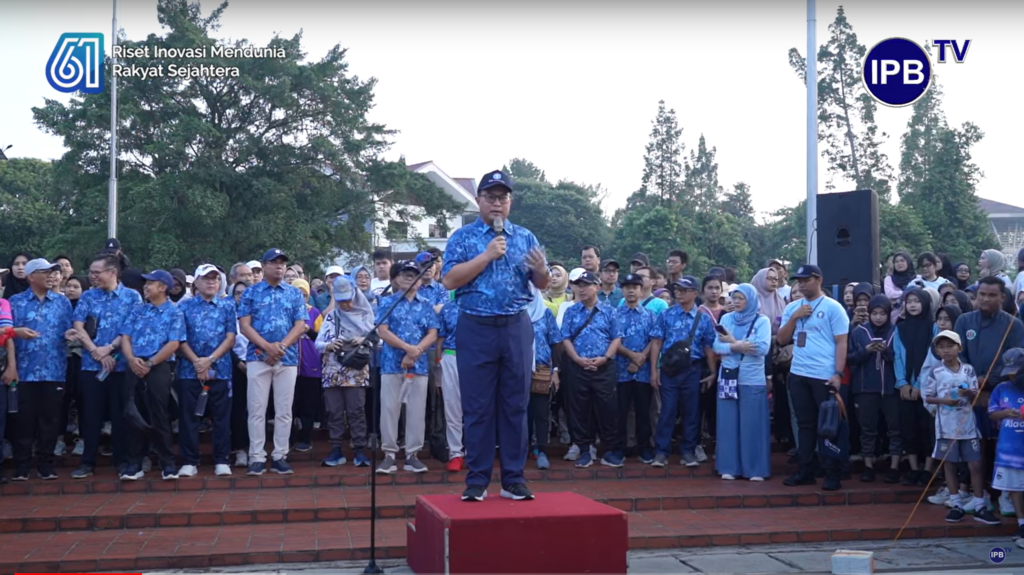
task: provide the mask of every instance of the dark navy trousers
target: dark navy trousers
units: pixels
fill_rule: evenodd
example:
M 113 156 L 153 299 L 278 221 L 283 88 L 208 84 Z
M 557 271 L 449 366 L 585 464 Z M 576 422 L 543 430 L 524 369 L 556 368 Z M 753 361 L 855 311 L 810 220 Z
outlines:
M 533 329 L 528 315 L 525 311 L 513 316 L 482 317 L 461 313 L 457 322 L 456 339 L 458 347 L 457 360 L 463 409 L 463 433 L 468 471 L 466 485 L 486 487 L 490 484 L 495 454 L 496 433 L 500 447 L 501 485 L 505 487 L 525 482 L 523 472 L 528 451 L 527 412 L 533 360 Z

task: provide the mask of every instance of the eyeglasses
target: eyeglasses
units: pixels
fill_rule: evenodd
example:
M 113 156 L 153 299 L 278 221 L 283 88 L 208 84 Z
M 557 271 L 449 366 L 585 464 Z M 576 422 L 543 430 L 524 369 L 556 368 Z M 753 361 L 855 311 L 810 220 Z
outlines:
M 492 204 L 509 204 L 511 201 L 511 196 L 507 194 L 499 196 L 494 196 L 484 194 L 486 195 L 479 196 L 486 202 Z
M 106 268 L 108 269 L 98 270 L 100 271 L 92 270 L 91 269 L 88 271 L 88 275 L 92 277 L 93 276 L 98 276 L 104 273 L 111 271 L 114 271 L 110 268 Z

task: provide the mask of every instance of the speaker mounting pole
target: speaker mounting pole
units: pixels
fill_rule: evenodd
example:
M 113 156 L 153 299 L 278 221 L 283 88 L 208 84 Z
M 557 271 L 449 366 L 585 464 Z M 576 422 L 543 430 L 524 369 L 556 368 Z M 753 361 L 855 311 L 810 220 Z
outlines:
M 807 0 L 807 55 L 806 62 L 807 118 L 807 189 L 806 212 L 807 264 L 818 265 L 818 251 L 817 247 L 820 237 L 816 234 L 817 222 L 818 154 L 817 111 L 817 57 L 816 34 L 816 0 Z

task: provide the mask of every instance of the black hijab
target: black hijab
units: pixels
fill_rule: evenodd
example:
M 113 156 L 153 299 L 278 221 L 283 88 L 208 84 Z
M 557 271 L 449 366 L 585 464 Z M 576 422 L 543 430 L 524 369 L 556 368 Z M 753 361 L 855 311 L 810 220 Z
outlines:
M 185 272 L 179 268 L 175 268 L 169 271 L 175 281 L 181 285 L 181 291 L 174 295 L 170 289 L 167 293 L 168 298 L 173 302 L 178 303 L 188 293 L 187 278 Z
M 933 335 L 934 320 L 931 308 L 932 298 L 920 288 L 912 288 L 903 294 L 903 308 L 906 309 L 906 301 L 909 296 L 913 295 L 921 302 L 922 312 L 915 316 L 911 316 L 908 312 L 905 318 L 897 327 L 897 333 L 906 352 L 906 380 L 911 383 L 919 376 L 921 369 L 930 352 Z
M 29 285 L 27 277 L 23 278 L 16 278 L 13 271 L 14 263 L 17 258 L 22 256 L 30 261 L 34 258 L 29 252 L 17 252 L 10 260 L 6 267 L 10 270 L 4 279 L 4 288 L 2 297 L 9 300 L 13 295 L 29 290 Z
M 1003 299 L 1002 310 L 1014 317 L 1016 317 L 1019 310 L 1012 290 L 1008 287 L 1003 286 Z
M 960 313 L 967 313 L 974 311 L 972 302 L 969 295 L 965 292 L 957 290 L 950 293 L 955 297 Z
M 940 308 L 940 311 L 945 311 L 950 320 L 951 324 L 955 327 L 956 322 L 959 317 L 964 313 L 958 305 L 951 305 L 946 305 Z
M 905 290 L 909 284 L 917 275 L 914 266 L 913 260 L 909 254 L 904 252 L 899 252 L 894 255 L 894 260 L 893 271 L 890 276 L 891 280 L 895 287 L 901 290 Z M 895 268 L 895 261 L 896 257 L 903 257 L 907 263 L 907 269 L 903 272 L 897 272 Z
M 937 254 L 942 265 L 942 269 L 939 275 L 952 282 L 956 282 L 956 268 L 952 265 L 948 255 L 944 253 L 940 254 Z
M 956 284 L 958 290 L 965 290 L 970 284 L 970 275 L 967 280 L 961 280 L 957 277 L 950 278 L 952 282 Z M 971 270 L 971 269 L 969 264 L 963 262 L 957 263 L 954 267 L 954 272 L 962 266 L 967 267 L 970 274 Z
M 892 329 L 891 315 L 892 307 L 890 299 L 883 294 L 872 296 L 868 306 L 869 313 L 874 310 L 880 308 L 884 310 L 886 318 L 886 323 L 881 326 L 877 326 L 869 320 L 866 325 L 871 332 L 874 338 L 888 339 Z

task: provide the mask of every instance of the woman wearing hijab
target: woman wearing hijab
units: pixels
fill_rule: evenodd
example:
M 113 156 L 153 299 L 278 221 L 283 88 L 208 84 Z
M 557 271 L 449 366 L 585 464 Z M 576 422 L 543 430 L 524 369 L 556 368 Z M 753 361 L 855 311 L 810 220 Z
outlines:
M 889 297 L 892 307 L 891 318 L 894 323 L 900 314 L 903 295 L 912 281 L 916 278 L 916 273 L 911 256 L 905 252 L 899 252 L 893 258 L 893 270 L 891 274 L 884 279 L 884 294 Z
M 973 311 L 973 304 L 969 295 L 965 292 L 957 290 L 946 294 L 943 297 L 943 305 L 946 306 L 953 305 L 957 306 L 961 314 Z
M 853 292 L 853 306 L 848 312 L 853 326 L 867 322 L 869 313 L 868 305 L 874 294 L 875 290 L 873 285 L 868 282 L 862 282 L 855 285 Z
M 27 252 L 18 252 L 10 261 L 7 267 L 9 271 L 6 277 L 3 281 L 4 287 L 1 298 L 9 300 L 13 296 L 29 289 L 28 279 L 25 273 L 26 266 L 29 261 L 33 259 L 31 254 Z
M 546 453 L 550 432 L 551 394 L 542 392 L 545 382 L 550 382 L 548 387 L 557 393 L 560 387 L 559 375 L 554 361 L 557 346 L 564 340 L 558 327 L 553 313 L 547 305 L 540 290 L 533 286 L 534 296 L 527 308 L 532 323 L 534 335 L 534 364 L 528 410 L 527 432 L 534 440 L 531 454 L 536 460 L 537 469 L 550 469 L 550 462 Z
M 956 283 L 956 271 L 949 258 L 948 254 L 940 252 L 936 254 L 940 264 L 940 269 L 937 270 L 938 275 L 946 279 L 952 283 Z
M 572 300 L 571 294 L 567 292 L 569 281 L 568 273 L 564 267 L 554 263 L 550 268 L 551 281 L 545 294 L 543 300 L 547 308 L 551 310 L 552 314 L 558 316 L 560 306 L 564 303 Z
M 1015 299 L 1018 303 L 1024 303 L 1024 299 L 1021 295 L 1024 291 L 1024 247 L 1018 251 L 1016 256 L 1017 274 L 1014 284 L 1013 291 Z
M 322 398 L 321 387 L 322 364 L 321 355 L 315 344 L 321 317 L 320 311 L 306 302 L 307 314 L 306 330 L 299 342 L 299 366 L 295 389 L 295 399 L 293 403 L 293 418 L 299 421 L 300 427 L 296 432 L 293 428 L 292 437 L 295 451 L 306 452 L 312 450 L 311 437 L 315 417 L 318 413 Z M 309 283 L 303 279 L 296 279 L 290 284 L 303 293 L 304 301 L 309 302 L 310 290 Z
M 926 287 L 922 290 L 927 294 L 930 299 L 930 320 L 934 321 L 934 317 L 940 307 L 941 307 L 942 297 L 936 289 Z
M 955 266 L 955 272 L 957 289 L 965 292 L 971 284 L 971 267 L 966 263 L 957 263 Z
M 175 268 L 169 271 L 174 281 L 174 286 L 168 293 L 168 297 L 172 302 L 176 304 L 191 296 L 186 288 L 187 284 L 187 277 L 184 271 L 179 268 Z
M 751 284 L 740 284 L 730 294 L 735 310 L 723 316 L 719 325 L 726 330 L 726 335 L 718 334 L 712 349 L 722 358 L 718 377 L 716 443 L 716 470 L 725 481 L 743 476 L 752 481 L 762 481 L 770 475 L 770 421 L 764 363 L 771 344 L 771 321 L 759 313 L 760 303 L 757 291 Z
M 979 278 L 991 276 L 997 277 L 1003 281 L 1006 286 L 1012 288 L 1013 283 L 1004 271 L 1005 263 L 1005 259 L 1003 255 L 999 250 L 992 249 L 988 249 L 983 251 L 978 263 L 979 267 Z
M 365 297 L 370 304 L 375 314 L 377 310 L 377 299 L 373 294 L 372 287 L 373 272 L 365 266 L 360 265 L 351 270 L 351 277 L 354 282 L 355 286 Z M 329 304 L 325 314 L 332 306 Z
M 766 375 L 771 382 L 773 397 L 778 398 L 786 397 L 785 377 L 787 371 L 782 360 L 784 356 L 779 353 L 779 347 L 774 339 L 781 325 L 781 318 L 787 304 L 779 289 L 780 277 L 775 267 L 760 269 L 751 280 L 751 284 L 756 290 L 759 303 L 759 312 L 771 321 L 772 344 L 766 360 Z M 792 444 L 793 440 L 791 428 L 788 424 L 790 417 L 788 401 L 775 400 L 774 405 L 775 438 L 781 443 Z
M 369 466 L 369 460 L 365 454 L 368 438 L 367 416 L 365 405 L 365 395 L 369 382 L 369 366 L 358 369 L 342 366 L 337 354 L 361 343 L 373 327 L 375 314 L 362 290 L 355 288 L 347 277 L 339 276 L 333 282 L 333 296 L 336 304 L 334 308 L 324 319 L 315 343 L 316 350 L 323 354 L 322 386 L 332 450 L 321 465 L 332 467 L 342 465 L 348 462 L 343 454 L 344 437 L 346 420 L 355 452 L 353 461 L 356 467 Z
M 932 311 L 932 298 L 920 289 L 915 288 L 907 291 L 904 296 L 905 318 L 896 326 L 896 333 L 892 340 L 896 382 L 895 387 L 899 391 L 901 400 L 900 409 L 901 428 L 904 445 L 912 471 L 904 481 L 904 485 L 925 485 L 929 478 L 921 470 L 919 463 L 920 457 L 927 457 L 926 470 L 931 462 L 930 456 L 934 443 L 934 422 L 920 398 L 921 374 L 926 361 L 931 354 L 931 345 L 934 333 L 934 315 Z

